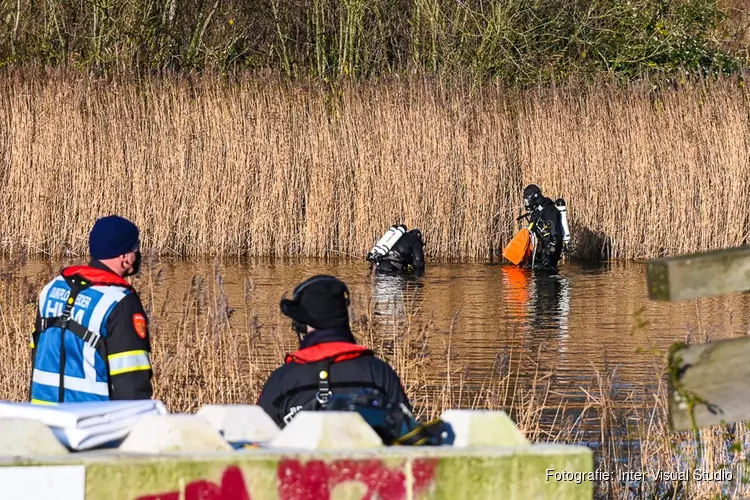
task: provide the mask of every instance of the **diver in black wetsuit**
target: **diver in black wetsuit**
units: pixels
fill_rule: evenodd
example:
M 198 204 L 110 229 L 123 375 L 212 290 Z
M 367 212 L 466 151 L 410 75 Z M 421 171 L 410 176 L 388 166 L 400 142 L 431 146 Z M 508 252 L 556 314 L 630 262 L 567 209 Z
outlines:
M 527 211 L 526 215 L 531 223 L 531 228 L 537 240 L 533 262 L 524 266 L 555 272 L 562 253 L 564 233 L 561 214 L 553 201 L 549 198 L 543 196 L 540 188 L 534 184 L 526 186 L 523 192 L 523 202 Z
M 392 248 L 383 256 L 376 259 L 367 257 L 374 265 L 376 272 L 395 274 L 406 273 L 421 273 L 425 269 L 424 246 L 424 241 L 420 229 L 412 229 L 401 236 Z

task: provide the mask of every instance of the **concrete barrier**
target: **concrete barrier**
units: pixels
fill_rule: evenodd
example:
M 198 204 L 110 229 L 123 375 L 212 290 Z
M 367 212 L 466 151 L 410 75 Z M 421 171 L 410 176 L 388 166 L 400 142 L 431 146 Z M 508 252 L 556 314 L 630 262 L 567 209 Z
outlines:
M 68 450 L 63 446 L 50 428 L 42 423 L 35 420 L 18 418 L 0 418 L 0 457 L 27 456 L 35 455 L 40 456 L 55 456 L 68 454 Z
M 523 500 L 532 499 L 579 500 L 593 497 L 593 483 L 583 480 L 557 481 L 548 474 L 549 469 L 579 475 L 592 472 L 592 453 L 586 448 L 558 445 L 531 445 L 515 447 L 485 447 L 480 450 L 418 447 L 394 447 L 346 452 L 326 451 L 291 453 L 260 449 L 208 454 L 183 454 L 179 456 L 136 456 L 119 453 L 80 452 L 53 462 L 30 459 L 30 463 L 56 465 L 79 463 L 85 465 L 85 500 L 307 500 L 316 499 L 357 500 L 378 498 L 393 500 L 420 499 L 490 499 Z M 56 467 L 38 467 L 36 475 L 43 481 L 44 470 Z M 3 469 L 0 459 L 0 478 Z
M 148 415 L 141 418 L 134 426 L 127 437 L 119 447 L 120 451 L 146 453 L 204 452 L 209 451 L 228 451 L 233 449 L 204 418 L 192 415 L 173 414 L 175 415 Z
M 221 434 L 225 440 L 231 443 L 267 443 L 279 435 L 280 429 L 273 420 L 260 406 L 252 405 L 204 405 L 195 415 L 205 418 L 217 432 Z
M 450 424 L 455 435 L 454 447 L 463 448 L 471 446 L 510 446 L 529 445 L 529 442 L 506 413 L 502 411 L 478 410 L 448 410 L 441 415 L 441 419 Z
M 384 445 L 381 439 L 369 424 L 357 412 L 335 412 L 331 411 L 321 412 L 301 411 L 295 417 L 269 445 L 272 448 L 316 450 L 332 449 L 347 450 L 363 448 L 383 447 Z
M 43 456 L 33 453 L 17 457 L 0 457 L 0 482 L 3 486 L 1 498 L 30 500 L 56 498 L 55 492 L 65 488 L 65 500 L 278 500 L 449 499 L 584 499 L 593 497 L 593 457 L 591 449 L 576 446 L 531 444 L 510 430 L 511 420 L 501 412 L 446 412 L 445 418 L 457 426 L 456 438 L 461 446 L 419 447 L 399 446 L 387 447 L 356 412 L 302 412 L 266 446 L 233 449 L 204 418 L 193 415 L 164 415 L 142 417 L 120 448 Z M 482 441 L 481 425 L 486 425 L 486 441 Z

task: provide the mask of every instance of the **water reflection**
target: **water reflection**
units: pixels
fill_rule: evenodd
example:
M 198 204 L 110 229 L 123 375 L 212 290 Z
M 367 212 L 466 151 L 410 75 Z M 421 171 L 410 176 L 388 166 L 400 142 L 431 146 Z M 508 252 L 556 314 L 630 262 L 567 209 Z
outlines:
M 402 327 L 405 323 L 408 310 L 412 310 L 421 303 L 424 298 L 423 292 L 424 284 L 423 275 L 401 275 L 376 273 L 372 275 L 371 300 L 372 308 L 376 328 L 394 328 Z
M 504 298 L 508 314 L 520 320 L 525 334 L 533 340 L 531 345 L 526 345 L 532 350 L 543 345 L 549 346 L 551 339 L 556 338 L 559 342 L 558 350 L 561 354 L 566 351 L 569 338 L 569 320 L 571 296 L 571 279 L 564 275 L 539 272 L 504 265 L 501 269 L 505 294 Z
M 531 331 L 535 332 L 546 331 L 551 333 L 555 332 L 560 344 L 558 350 L 562 354 L 567 348 L 569 333 L 569 318 L 571 294 L 571 279 L 563 275 L 551 275 L 544 273 L 535 273 L 531 283 L 531 298 L 529 310 Z

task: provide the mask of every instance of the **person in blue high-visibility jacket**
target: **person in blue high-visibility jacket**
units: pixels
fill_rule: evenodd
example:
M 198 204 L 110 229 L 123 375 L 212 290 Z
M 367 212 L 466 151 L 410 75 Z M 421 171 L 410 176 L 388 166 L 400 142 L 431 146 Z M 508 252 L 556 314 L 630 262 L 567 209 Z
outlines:
M 32 370 L 30 398 L 32 403 L 51 404 L 62 402 L 82 402 L 150 399 L 153 395 L 150 339 L 146 314 L 138 295 L 125 278 L 139 273 L 141 260 L 139 230 L 132 221 L 113 215 L 96 220 L 89 236 L 89 247 L 91 259 L 88 265 L 67 267 L 43 288 L 38 299 L 35 329 L 32 335 Z

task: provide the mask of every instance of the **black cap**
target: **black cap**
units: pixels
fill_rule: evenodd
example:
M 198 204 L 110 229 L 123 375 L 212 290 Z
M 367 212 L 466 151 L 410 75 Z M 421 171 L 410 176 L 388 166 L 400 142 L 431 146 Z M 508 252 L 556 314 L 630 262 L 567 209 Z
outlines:
M 339 279 L 329 275 L 316 275 L 299 284 L 294 290 L 292 299 L 282 299 L 280 305 L 281 312 L 296 322 L 318 329 L 332 328 L 349 326 L 348 308 L 349 304 L 349 291 L 346 285 Z

